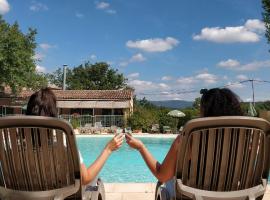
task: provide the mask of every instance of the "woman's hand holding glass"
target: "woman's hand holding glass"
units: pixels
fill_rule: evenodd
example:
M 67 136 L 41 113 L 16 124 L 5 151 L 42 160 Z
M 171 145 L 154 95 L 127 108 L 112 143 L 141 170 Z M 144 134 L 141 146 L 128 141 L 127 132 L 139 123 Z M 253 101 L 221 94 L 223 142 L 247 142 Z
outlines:
M 107 144 L 105 148 L 111 153 L 111 152 L 116 150 L 120 148 L 121 147 L 123 142 L 124 136 L 123 134 L 118 134 L 114 136 Z
M 130 135 L 131 134 L 126 133 L 125 136 L 127 144 L 132 148 L 136 149 L 136 150 L 140 151 L 144 145 L 140 140 L 135 138 Z

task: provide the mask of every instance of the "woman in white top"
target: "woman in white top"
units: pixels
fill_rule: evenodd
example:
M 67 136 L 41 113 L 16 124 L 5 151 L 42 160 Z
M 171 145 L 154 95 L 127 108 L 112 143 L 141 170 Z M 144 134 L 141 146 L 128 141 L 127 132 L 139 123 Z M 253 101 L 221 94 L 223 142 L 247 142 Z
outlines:
M 48 88 L 44 88 L 32 94 L 28 102 L 26 114 L 27 115 L 45 116 L 52 117 L 57 117 L 56 97 L 53 92 L 53 91 Z M 123 134 L 118 134 L 120 135 L 117 135 L 109 141 L 97 159 L 88 167 L 83 163 L 83 160 L 80 153 L 81 170 L 82 182 L 85 185 L 93 181 L 98 174 L 101 170 L 106 161 L 113 151 L 114 151 L 120 148 L 123 142 L 123 138 L 124 138 Z

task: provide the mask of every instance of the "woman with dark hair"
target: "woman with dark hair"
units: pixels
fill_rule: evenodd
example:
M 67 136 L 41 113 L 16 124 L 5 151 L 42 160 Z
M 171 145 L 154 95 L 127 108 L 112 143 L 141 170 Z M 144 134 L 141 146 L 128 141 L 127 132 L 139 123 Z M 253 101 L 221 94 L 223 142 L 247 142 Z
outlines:
M 239 116 L 243 115 L 243 113 L 240 106 L 240 102 L 238 97 L 230 90 L 225 88 L 223 89 L 215 88 L 210 90 L 202 89 L 201 92 L 202 96 L 200 104 L 201 117 L 220 116 Z M 171 146 L 165 158 L 161 164 L 155 159 L 145 146 L 140 140 L 135 138 L 128 134 L 125 134 L 127 144 L 131 147 L 139 151 L 144 160 L 154 176 L 161 182 L 166 182 L 171 179 L 172 179 L 175 173 L 177 152 L 181 141 L 181 134 L 177 137 Z
M 26 115 L 46 116 L 51 117 L 57 117 L 56 97 L 51 89 L 48 88 L 44 88 L 32 94 L 29 100 L 27 107 Z M 91 182 L 95 179 L 112 152 L 120 148 L 123 142 L 123 134 L 118 134 L 108 142 L 99 156 L 87 169 L 86 165 L 83 162 L 83 157 L 82 159 L 81 155 L 79 151 L 81 168 L 82 183 L 85 185 Z
M 208 117 L 213 116 L 211 117 L 218 116 L 242 116 L 243 114 L 242 110 L 241 109 L 239 97 L 229 89 L 228 88 L 224 88 L 220 89 L 218 88 L 214 88 L 209 90 L 205 89 L 202 89 L 201 92 L 202 96 L 201 99 L 200 112 L 202 117 Z
M 28 102 L 27 106 L 26 115 L 46 116 L 53 117 L 57 117 L 57 113 L 56 101 L 56 97 L 52 91 L 52 90 L 48 88 L 44 88 L 32 94 Z

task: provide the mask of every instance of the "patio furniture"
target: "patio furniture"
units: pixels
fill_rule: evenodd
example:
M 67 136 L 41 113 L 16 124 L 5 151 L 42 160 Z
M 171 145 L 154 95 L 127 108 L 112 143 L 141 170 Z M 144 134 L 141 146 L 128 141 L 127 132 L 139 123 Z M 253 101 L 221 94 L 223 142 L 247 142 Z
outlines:
M 175 178 L 167 183 L 157 185 L 156 195 L 156 199 L 162 200 L 177 199 L 188 199 L 205 200 L 212 199 L 232 200 L 261 199 L 266 189 L 267 179 L 269 175 L 270 157 L 270 123 L 263 119 L 251 117 L 232 116 L 230 117 L 210 117 L 197 119 L 189 121 L 184 128 L 178 154 Z
M 172 133 L 172 131 L 170 127 L 171 126 L 163 126 L 163 133 Z
M 153 124 L 151 128 L 151 132 L 154 133 L 159 133 L 160 129 L 159 131 L 159 124 Z
M 92 186 L 82 186 L 81 181 L 80 162 L 73 129 L 70 124 L 63 120 L 55 118 L 35 116 L 16 116 L 14 117 L 4 117 L 0 119 L 0 199 L 28 200 L 37 199 L 55 199 L 59 200 L 66 199 L 86 199 L 97 200 L 105 198 L 104 187 L 102 182 L 99 179 L 96 184 Z
M 102 122 L 100 121 L 97 122 L 96 121 L 93 129 L 93 132 L 96 134 L 100 134 L 102 131 Z
M 79 129 L 81 134 L 91 134 L 92 132 L 92 124 L 91 123 L 87 123 L 83 126 L 85 127 L 80 127 Z

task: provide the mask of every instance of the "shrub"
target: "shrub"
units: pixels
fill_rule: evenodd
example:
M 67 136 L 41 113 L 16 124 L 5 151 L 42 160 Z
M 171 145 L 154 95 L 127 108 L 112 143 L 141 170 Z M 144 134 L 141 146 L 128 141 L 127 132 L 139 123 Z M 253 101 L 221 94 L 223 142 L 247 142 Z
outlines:
M 80 127 L 80 122 L 78 118 L 72 118 L 71 120 L 71 124 L 74 129 L 78 129 L 76 128 Z

